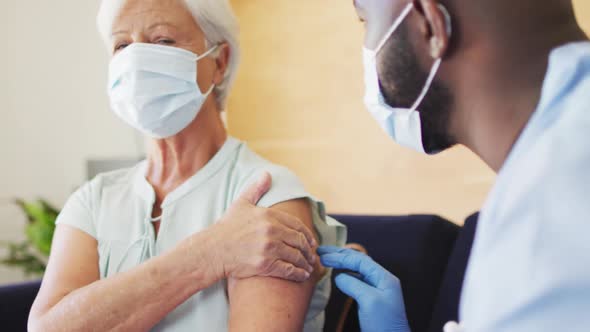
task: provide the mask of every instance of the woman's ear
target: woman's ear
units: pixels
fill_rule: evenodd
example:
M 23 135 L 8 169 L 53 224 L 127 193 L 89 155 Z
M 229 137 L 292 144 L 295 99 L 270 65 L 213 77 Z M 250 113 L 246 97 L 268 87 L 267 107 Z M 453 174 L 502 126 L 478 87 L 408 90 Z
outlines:
M 416 1 L 424 16 L 427 27 L 427 32 L 425 36 L 429 44 L 431 57 L 435 59 L 443 58 L 449 48 L 452 26 L 451 18 L 446 8 L 435 0 L 419 0 L 421 1 Z
M 223 82 L 228 67 L 231 54 L 231 51 L 228 44 L 225 42 L 219 45 L 218 52 L 217 50 L 218 55 L 215 59 L 216 63 L 216 68 L 213 79 L 213 81 L 217 86 Z

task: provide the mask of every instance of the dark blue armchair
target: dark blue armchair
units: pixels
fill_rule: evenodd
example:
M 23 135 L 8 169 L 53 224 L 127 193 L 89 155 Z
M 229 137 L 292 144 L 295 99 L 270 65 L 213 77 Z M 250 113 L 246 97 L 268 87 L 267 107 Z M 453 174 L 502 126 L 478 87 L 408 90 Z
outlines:
M 464 275 L 476 228 L 478 215 L 475 214 L 468 218 L 463 228 L 437 216 L 423 215 L 390 217 L 368 216 L 333 216 L 349 227 L 349 243 L 358 243 L 365 247 L 372 258 L 398 277 L 402 285 L 407 315 L 412 332 L 442 332 L 445 323 L 452 320 L 458 320 L 458 308 Z M 360 331 L 355 303 L 346 316 L 347 297 L 333 286 L 332 297 L 327 307 L 325 332 L 339 331 L 348 332 Z
M 27 325 L 28 315 L 33 302 L 40 288 L 40 281 L 0 287 L 0 330 L 15 332 L 27 331 Z

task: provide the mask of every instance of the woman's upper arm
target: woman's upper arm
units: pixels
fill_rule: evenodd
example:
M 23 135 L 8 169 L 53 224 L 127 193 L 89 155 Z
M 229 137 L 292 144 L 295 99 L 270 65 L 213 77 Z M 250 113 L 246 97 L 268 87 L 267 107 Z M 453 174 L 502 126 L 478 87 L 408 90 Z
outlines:
M 310 279 L 303 283 L 299 283 L 268 277 L 257 277 L 239 280 L 229 280 L 228 288 L 230 303 L 230 331 L 302 331 L 305 319 L 314 288 L 322 273 L 319 260 L 315 267 L 314 273 Z M 271 207 L 291 214 L 297 217 L 313 231 L 313 226 L 310 207 L 307 199 L 299 199 L 277 204 Z
M 59 224 L 55 230 L 49 262 L 45 273 L 40 291 L 31 310 L 31 317 L 36 317 L 42 315 L 50 309 L 68 294 L 76 290 L 92 283 L 100 279 L 98 262 L 97 241 L 93 237 L 82 231 L 72 226 Z

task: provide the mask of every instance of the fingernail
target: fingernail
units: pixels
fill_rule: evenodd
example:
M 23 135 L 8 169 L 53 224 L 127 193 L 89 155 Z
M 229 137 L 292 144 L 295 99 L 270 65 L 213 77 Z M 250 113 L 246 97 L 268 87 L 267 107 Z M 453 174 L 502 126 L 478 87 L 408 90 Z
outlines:
M 305 272 L 305 278 L 308 279 L 310 279 L 308 278 L 312 275 L 308 272 Z

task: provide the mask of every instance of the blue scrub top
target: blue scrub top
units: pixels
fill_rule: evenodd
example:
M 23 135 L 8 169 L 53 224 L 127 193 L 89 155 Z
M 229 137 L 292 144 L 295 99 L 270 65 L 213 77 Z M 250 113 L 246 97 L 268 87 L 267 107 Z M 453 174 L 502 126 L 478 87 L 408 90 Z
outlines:
M 499 174 L 495 185 L 482 211 L 466 276 L 460 310 L 460 316 L 465 332 L 491 332 L 590 331 L 590 42 L 583 42 L 562 46 L 551 53 L 540 104 L 522 133 Z

